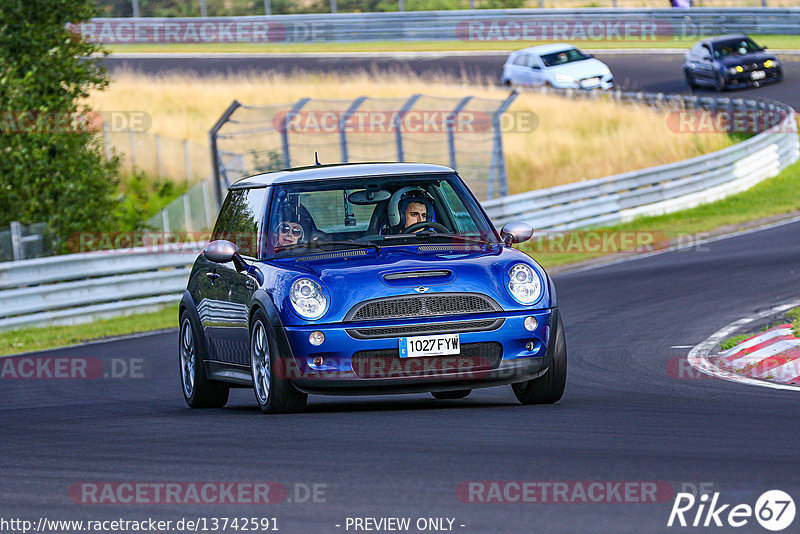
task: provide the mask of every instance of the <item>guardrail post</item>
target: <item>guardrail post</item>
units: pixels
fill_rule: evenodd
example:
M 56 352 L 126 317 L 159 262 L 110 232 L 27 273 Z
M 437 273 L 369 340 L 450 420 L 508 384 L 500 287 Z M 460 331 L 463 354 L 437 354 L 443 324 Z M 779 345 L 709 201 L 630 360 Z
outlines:
M 264 5 L 265 15 L 269 16 L 272 15 L 271 5 L 271 1 L 269 0 L 264 0 Z
M 137 19 L 140 15 L 139 6 L 138 0 L 132 0 L 132 5 L 133 17 Z
M 337 1 L 335 0 L 330 0 L 331 13 L 335 14 L 336 12 L 337 14 Z
M 200 3 L 201 17 L 206 18 L 207 16 L 207 9 L 206 0 L 200 0 Z
M 10 228 L 13 258 L 15 261 L 24 259 L 24 251 L 22 246 L 21 231 L 21 226 L 19 221 L 12 221 L 10 224 Z
M 402 12 L 406 10 L 405 9 L 404 0 L 398 0 L 398 11 Z M 473 1 L 475 0 L 470 0 Z
M 290 111 L 287 113 L 284 119 L 281 131 L 281 135 L 283 158 L 283 164 L 285 168 L 290 168 L 291 166 L 290 148 L 288 136 L 288 126 L 289 122 L 305 105 L 311 98 L 303 98 L 294 104 Z
M 487 189 L 487 199 L 493 198 L 496 180 L 498 183 L 499 196 L 508 196 L 508 189 L 504 155 L 502 143 L 501 118 L 502 114 L 508 109 L 520 92 L 514 90 L 493 114 L 492 119 L 493 143 L 489 173 L 489 181 Z
M 448 137 L 448 143 L 450 167 L 456 170 L 456 154 L 454 136 L 453 125 L 454 121 L 457 116 L 469 102 L 472 98 L 472 96 L 467 96 L 462 99 L 455 108 L 448 116 L 446 121 Z
M 403 118 L 406 114 L 421 96 L 420 94 L 413 95 L 405 102 L 396 116 L 396 120 L 394 125 L 395 131 L 395 138 L 397 154 L 397 162 L 404 162 L 404 153 L 402 139 L 402 128 Z
M 339 123 L 339 137 L 342 163 L 348 163 L 348 154 L 345 127 L 347 121 L 358 108 L 367 98 L 366 95 L 358 98 L 353 102 L 345 113 L 341 117 Z
M 170 233 L 170 228 L 167 209 L 163 209 L 161 210 L 162 222 L 162 231 L 165 236 Z
M 222 204 L 222 189 L 220 179 L 220 160 L 217 145 L 217 135 L 222 126 L 229 120 L 231 116 L 241 105 L 238 101 L 234 100 L 212 127 L 209 133 L 211 157 L 212 161 L 212 169 L 216 196 L 217 208 Z M 187 181 L 188 179 L 188 151 L 185 144 L 185 149 L 187 156 Z

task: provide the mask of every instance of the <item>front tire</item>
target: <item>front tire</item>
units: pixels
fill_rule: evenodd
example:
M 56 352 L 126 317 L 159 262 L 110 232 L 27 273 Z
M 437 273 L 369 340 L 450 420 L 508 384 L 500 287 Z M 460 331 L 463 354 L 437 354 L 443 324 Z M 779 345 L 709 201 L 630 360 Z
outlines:
M 203 365 L 204 355 L 203 346 L 189 316 L 188 312 L 184 311 L 181 315 L 180 325 L 179 352 L 178 360 L 183 394 L 187 405 L 193 408 L 223 408 L 227 402 L 229 394 L 229 388 L 227 384 L 208 379 Z
M 559 328 L 558 328 L 555 341 L 553 360 L 549 368 L 545 374 L 537 378 L 523 382 L 512 384 L 513 391 L 518 400 L 524 405 L 537 404 L 552 404 L 560 400 L 565 390 L 567 370 L 567 351 L 563 324 L 559 315 L 557 320 Z
M 286 377 L 287 372 L 281 372 L 288 367 L 282 365 L 282 359 L 276 344 L 269 334 L 266 317 L 259 309 L 254 315 L 250 330 L 250 340 L 251 368 L 255 398 L 263 413 L 288 413 L 300 411 L 305 407 L 307 400 L 307 395 L 298 391 L 289 381 Z
M 715 91 L 720 92 L 725 91 L 727 87 L 727 83 L 724 75 L 720 72 L 716 73 L 715 86 Z
M 472 389 L 465 389 L 467 390 L 442 391 L 432 392 L 432 396 L 437 399 L 442 400 L 453 400 L 465 398 L 471 393 Z

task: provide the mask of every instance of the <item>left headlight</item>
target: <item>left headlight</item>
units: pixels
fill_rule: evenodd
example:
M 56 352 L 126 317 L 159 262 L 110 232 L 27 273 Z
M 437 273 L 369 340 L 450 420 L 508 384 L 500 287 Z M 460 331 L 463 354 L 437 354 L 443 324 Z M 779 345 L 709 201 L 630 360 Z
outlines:
M 509 273 L 509 279 L 507 283 L 507 287 L 509 292 L 515 300 L 524 305 L 530 305 L 537 301 L 541 295 L 542 290 L 540 278 L 531 267 L 522 263 L 517 263 L 510 268 Z
M 610 74 L 610 70 L 607 66 L 600 71 L 601 76 L 605 76 L 609 74 Z
M 327 299 L 320 284 L 313 280 L 308 278 L 300 278 L 293 283 L 290 289 L 290 300 L 295 312 L 302 317 L 308 320 L 312 320 L 320 318 L 325 312 L 327 308 Z

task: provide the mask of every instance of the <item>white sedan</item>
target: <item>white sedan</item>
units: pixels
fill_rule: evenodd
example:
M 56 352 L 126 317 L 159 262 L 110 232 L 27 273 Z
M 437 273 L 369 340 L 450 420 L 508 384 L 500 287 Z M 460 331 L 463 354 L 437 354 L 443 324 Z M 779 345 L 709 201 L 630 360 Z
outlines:
M 572 45 L 563 43 L 536 46 L 512 52 L 504 65 L 502 80 L 505 85 L 547 85 L 558 88 L 591 89 L 599 88 L 605 90 L 613 88 L 613 77 L 608 66 Z

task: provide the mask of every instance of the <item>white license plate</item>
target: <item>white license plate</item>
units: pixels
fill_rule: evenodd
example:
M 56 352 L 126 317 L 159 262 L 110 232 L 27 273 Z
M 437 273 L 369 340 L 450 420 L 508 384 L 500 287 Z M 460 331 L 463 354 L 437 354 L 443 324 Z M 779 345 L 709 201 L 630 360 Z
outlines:
M 762 79 L 766 77 L 766 75 L 765 71 L 756 71 L 752 72 L 751 77 L 753 80 L 757 80 Z
M 399 343 L 399 353 L 401 358 L 410 357 L 441 356 L 446 355 L 460 354 L 460 345 L 459 334 L 445 334 L 441 335 L 420 336 L 404 338 L 400 338 Z
M 582 86 L 585 88 L 596 87 L 601 84 L 599 78 L 590 78 L 582 81 Z

